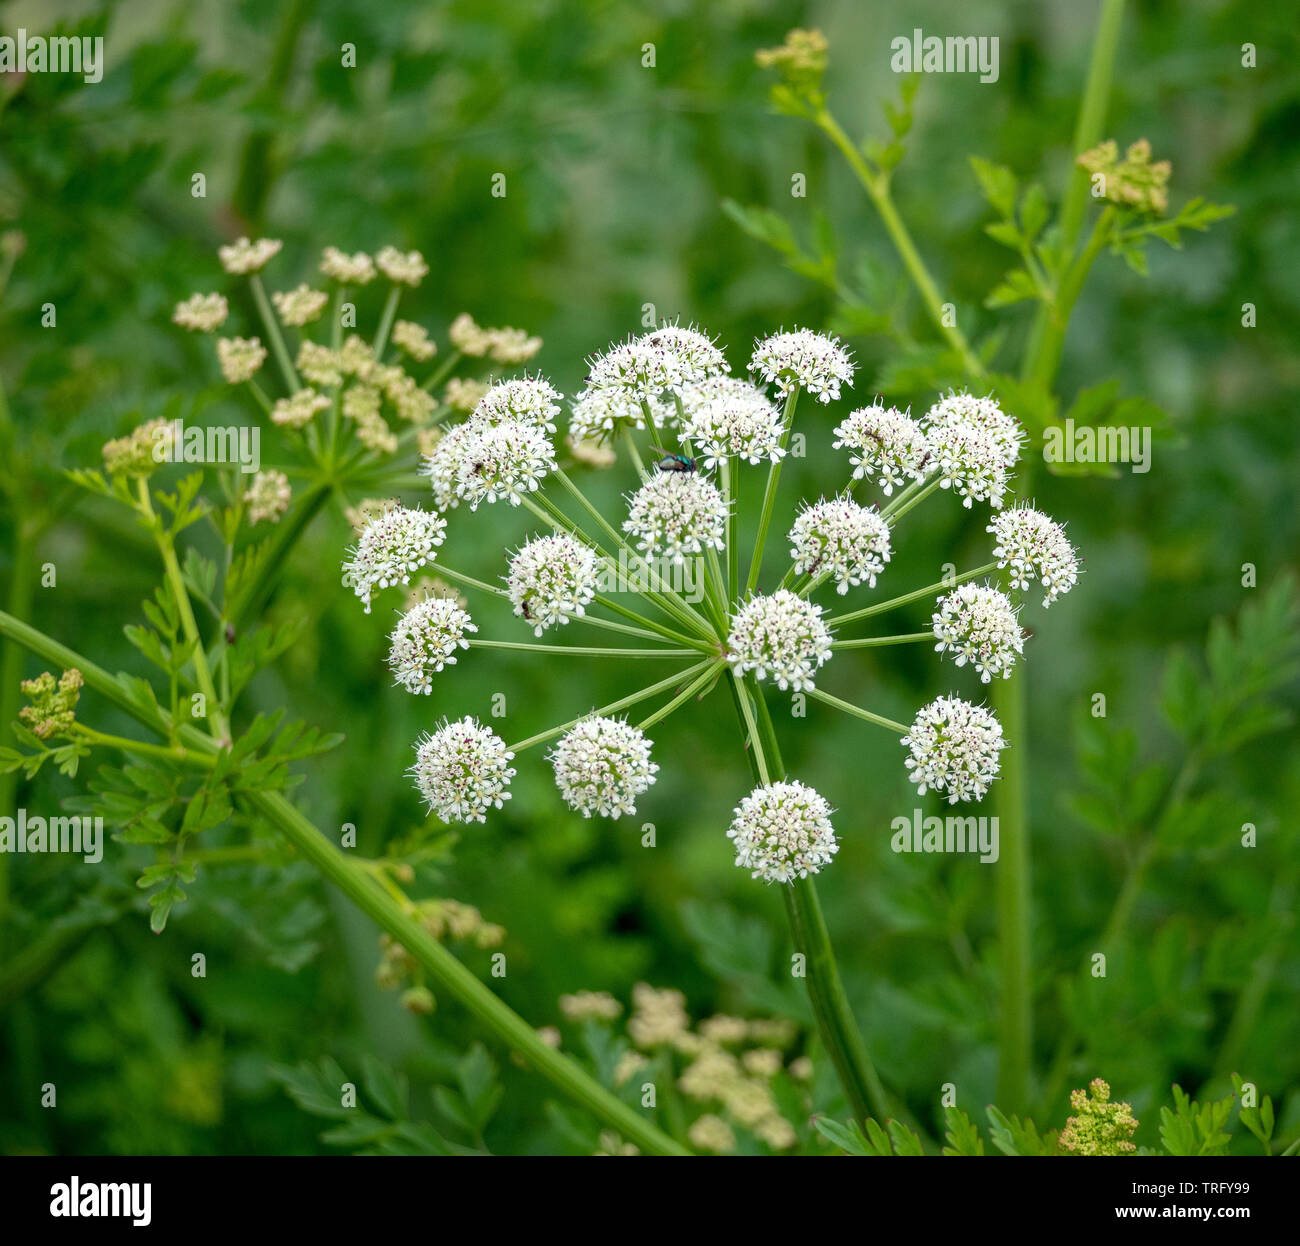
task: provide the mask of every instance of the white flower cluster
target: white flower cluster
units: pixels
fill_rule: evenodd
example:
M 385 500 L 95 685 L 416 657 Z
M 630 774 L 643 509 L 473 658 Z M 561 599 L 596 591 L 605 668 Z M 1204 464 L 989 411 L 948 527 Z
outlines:
M 299 429 L 309 423 L 316 413 L 329 408 L 331 404 L 330 399 L 317 393 L 309 387 L 298 391 L 290 397 L 277 399 L 273 406 L 270 417 L 272 422 L 280 426 Z
M 813 789 L 797 781 L 774 783 L 757 788 L 739 803 L 727 834 L 736 844 L 736 866 L 751 870 L 751 877 L 784 883 L 816 874 L 831 861 L 839 846 L 831 822 L 831 810 L 826 800 Z
M 261 367 L 267 356 L 267 351 L 258 338 L 247 339 L 237 337 L 217 339 L 218 359 L 223 376 L 228 383 L 237 384 L 250 380 Z
M 980 675 L 982 682 L 988 683 L 994 675 L 1009 677 L 1018 657 L 1023 653 L 1024 635 L 1017 618 L 1017 609 L 1005 594 L 989 585 L 961 584 L 939 601 L 931 619 L 938 653 L 948 652 L 959 667 L 969 662 Z
M 924 432 L 917 422 L 895 408 L 886 408 L 880 402 L 854 411 L 835 428 L 834 449 L 848 448 L 854 479 L 874 480 L 887 496 L 910 480 L 922 479 L 930 467 L 930 448 Z
M 558 534 L 536 538 L 524 545 L 511 560 L 507 580 L 507 591 L 515 613 L 531 625 L 539 638 L 550 626 L 567 624 L 571 616 L 584 616 L 586 607 L 594 598 L 598 580 L 598 559 L 590 548 L 567 535 Z
M 418 286 L 421 281 L 429 272 L 429 268 L 420 252 L 414 250 L 404 253 L 392 246 L 386 246 L 377 253 L 374 261 L 377 268 L 394 283 L 403 284 L 413 287 Z
M 1012 471 L 1019 457 L 1023 436 L 1016 421 L 1004 413 L 992 398 L 977 399 L 968 394 L 953 394 L 930 407 L 922 422 L 942 487 L 962 497 L 964 506 L 969 509 L 974 501 L 984 500 L 996 509 L 1002 506 Z
M 930 789 L 945 795 L 950 803 L 982 799 L 1000 771 L 1000 751 L 1007 746 L 1000 723 L 988 710 L 956 697 L 941 697 L 921 709 L 901 743 L 910 750 L 906 763 L 910 778 L 922 796 Z
M 226 298 L 219 294 L 203 294 L 197 293 L 176 306 L 172 318 L 173 322 L 191 332 L 212 332 L 223 325 L 228 316 L 229 309 Z
M 369 255 L 363 252 L 358 252 L 350 256 L 332 245 L 324 249 L 320 266 L 321 272 L 341 284 L 365 285 L 372 281 L 376 274 L 375 264 Z
M 431 675 L 456 662 L 457 650 L 469 648 L 467 633 L 478 631 L 467 611 L 454 599 L 446 597 L 427 597 L 414 605 L 401 616 L 390 638 L 389 664 L 397 683 L 413 694 L 430 694 L 432 689 Z
M 1062 526 L 1029 505 L 1020 505 L 998 515 L 987 529 L 995 538 L 994 552 L 1000 568 L 1009 568 L 1012 584 L 1023 591 L 1029 588 L 1031 580 L 1036 580 L 1045 590 L 1043 605 L 1047 608 L 1076 584 L 1080 568 L 1077 553 L 1067 538 Z
M 723 550 L 727 506 L 722 494 L 711 482 L 693 472 L 655 472 L 630 499 L 629 515 L 622 526 L 633 538 L 638 549 L 650 557 L 666 556 L 676 563 L 683 563 L 687 555 L 699 554 L 707 548 Z
M 467 422 L 468 433 L 460 444 L 455 477 L 457 493 L 475 510 L 481 502 L 509 501 L 512 506 L 520 506 L 523 495 L 538 490 L 541 481 L 556 465 L 554 445 L 544 430 L 533 423 L 511 418 L 495 424 L 472 419 Z
M 682 398 L 687 415 L 680 431 L 681 439 L 695 447 L 705 467 L 712 469 L 723 459 L 734 455 L 753 466 L 765 461 L 776 462 L 787 453 L 780 443 L 783 430 L 783 415 L 760 388 L 742 379 L 720 374 L 690 388 Z
M 291 291 L 273 293 L 271 298 L 279 317 L 285 324 L 297 327 L 301 327 L 318 319 L 328 300 L 328 296 L 325 292 L 312 289 L 302 282 L 298 287 Z
M 635 814 L 635 800 L 654 783 L 659 767 L 650 760 L 651 743 L 640 729 L 621 720 L 593 715 L 580 722 L 561 738 L 549 756 L 553 766 L 558 789 L 569 807 L 589 818 L 594 815 L 613 818 Z
M 409 584 L 411 573 L 436 559 L 436 549 L 445 539 L 446 522 L 441 516 L 420 510 L 396 507 L 370 519 L 363 531 L 349 561 L 343 565 L 343 583 L 351 588 L 364 604 L 366 613 L 370 612 L 371 598 L 375 591 L 399 584 Z
M 741 606 L 733 618 L 727 642 L 728 659 L 737 675 L 753 671 L 759 680 L 774 679 L 781 690 L 792 689 L 796 692 L 813 688 L 815 672 L 831 657 L 831 633 L 822 618 L 823 608 L 784 589 L 773 594 L 755 596 Z
M 468 716 L 454 723 L 446 723 L 431 735 L 425 735 L 416 743 L 416 760 L 411 769 L 418 789 L 432 811 L 445 822 L 483 822 L 489 808 L 501 808 L 510 795 L 506 789 L 517 771 L 508 765 L 514 755 L 492 730 Z
M 851 355 L 835 336 L 815 333 L 805 328 L 772 335 L 756 343 L 749 369 L 769 383 L 774 383 L 782 395 L 787 395 L 797 386 L 818 398 L 823 404 L 840 398 L 841 386 L 851 386 L 854 372 Z
M 249 520 L 251 524 L 267 521 L 277 522 L 287 509 L 291 499 L 291 489 L 287 476 L 280 471 L 265 471 L 256 473 L 245 494 Z
M 847 498 L 839 497 L 804 506 L 790 531 L 791 554 L 796 572 L 813 576 L 832 575 L 840 595 L 865 581 L 870 587 L 875 587 L 877 577 L 891 557 L 891 539 L 889 525 L 878 511 L 860 505 Z
M 226 272 L 235 275 L 244 275 L 258 273 L 282 248 L 282 241 L 266 238 L 254 242 L 244 235 L 233 244 L 221 246 L 218 250 L 218 257 L 222 266 Z
M 559 400 L 563 397 L 549 382 L 539 376 L 535 378 L 524 377 L 508 380 L 492 386 L 478 403 L 471 417 L 484 423 L 497 424 L 509 419 L 515 419 L 530 423 L 552 434 L 556 432 L 555 418 L 560 412 Z

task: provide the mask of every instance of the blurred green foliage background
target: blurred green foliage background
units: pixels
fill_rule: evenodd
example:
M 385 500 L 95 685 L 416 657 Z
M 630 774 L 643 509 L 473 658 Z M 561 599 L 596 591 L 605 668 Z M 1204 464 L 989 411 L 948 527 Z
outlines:
M 770 113 L 753 54 L 797 26 L 820 26 L 831 41 L 829 88 L 837 115 L 855 137 L 882 130 L 880 102 L 897 94 L 888 41 L 913 29 L 1000 36 L 1001 80 L 927 75 L 895 193 L 923 253 L 978 338 L 1003 325 L 1012 357 L 1029 313 L 980 307 L 1006 266 L 966 158 L 981 153 L 1061 193 L 1095 11 L 1079 3 L 545 1 L 61 4 L 6 5 L 2 28 L 104 34 L 108 69 L 99 85 L 50 74 L 0 80 L 0 226 L 27 237 L 0 304 L 0 373 L 8 398 L 0 570 L 11 610 L 114 670 L 141 667 L 122 634 L 156 579 L 146 536 L 61 481 L 61 468 L 98 465 L 100 445 L 182 397 L 197 419 L 250 416 L 220 382 L 208 345 L 170 324 L 172 306 L 195 290 L 226 289 L 214 250 L 239 232 L 284 238 L 271 288 L 311 279 L 320 248 L 418 247 L 433 273 L 402 307 L 438 335 L 459 311 L 542 335 L 538 366 L 567 394 L 581 386 L 584 356 L 640 326 L 645 305 L 708 326 L 743 367 L 753 335 L 833 317 L 833 295 L 786 268 L 721 210 L 723 199 L 775 208 L 807 239 L 824 214 L 847 281 L 892 299 L 917 339 L 930 332 L 872 213 L 836 156 L 808 127 Z M 1300 787 L 1294 736 L 1282 726 L 1207 758 L 1140 882 L 1103 982 L 1087 966 L 1152 822 L 1140 769 L 1179 770 L 1205 721 L 1236 714 L 1243 690 L 1294 710 L 1295 615 L 1280 594 L 1253 634 L 1204 657 L 1211 621 L 1259 602 L 1295 563 L 1300 236 L 1295 198 L 1300 92 L 1285 9 L 1151 1 L 1126 14 L 1107 129 L 1122 145 L 1144 136 L 1173 164 L 1173 202 L 1201 194 L 1239 210 L 1179 252 L 1153 248 L 1148 279 L 1103 256 L 1076 311 L 1058 388 L 1063 398 L 1113 377 L 1169 414 L 1149 475 L 1036 480 L 1038 503 L 1068 524 L 1088 573 L 1049 617 L 1028 609 L 1036 1038 L 1035 1120 L 1060 1125 L 1069 1088 L 1101 1074 L 1144 1122 L 1137 1139 L 1150 1144 L 1171 1083 L 1218 1094 L 1237 1070 L 1279 1103 L 1279 1136 L 1300 1129 L 1300 953 L 1294 933 Z M 49 859 L 10 860 L 1 949 L 7 962 L 72 914 L 79 928 L 55 972 L 0 1000 L 0 1149 L 73 1153 L 330 1151 L 269 1069 L 329 1055 L 351 1069 L 366 1052 L 411 1076 L 418 1117 L 476 1036 L 452 1004 L 417 1022 L 375 986 L 376 932 L 299 864 L 207 870 L 161 939 L 150 934 L 140 897 L 124 915 L 102 868 Z M 504 997 L 534 1024 L 556 1024 L 561 992 L 605 988 L 625 1001 L 636 980 L 684 990 L 693 1016 L 804 1008 L 784 970 L 789 951 L 779 896 L 735 870 L 723 831 L 749 780 L 726 697 L 658 728 L 659 781 L 639 811 L 658 828 L 658 848 L 642 849 L 636 827 L 568 816 L 538 756 L 527 757 L 505 812 L 446 840 L 431 891 L 467 901 L 508 930 Z M 832 798 L 844 846 L 822 890 L 853 1005 L 884 1077 L 931 1126 L 945 1081 L 973 1116 L 993 1099 L 998 1006 L 992 866 L 890 853 L 888 821 L 915 806 L 893 738 L 820 708 L 779 726 L 789 769 Z M 351 821 L 369 854 L 424 824 L 405 770 L 412 739 L 442 713 L 485 713 L 492 692 L 505 692 L 516 734 L 541 729 L 628 690 L 624 669 L 506 655 L 450 669 L 427 701 L 388 687 L 384 630 L 337 583 L 349 526 L 335 507 L 313 525 L 271 610 L 315 625 L 254 688 L 249 709 L 280 706 L 349 739 L 310 770 L 302 805 L 326 831 Z M 973 684 L 919 647 L 838 658 L 834 690 L 907 722 L 923 699 Z M 980 563 L 986 535 L 959 507 L 934 505 L 915 512 L 887 581 L 898 593 L 930 581 L 939 562 Z M 543 1109 L 546 1087 L 494 1052 L 508 1091 L 486 1137 L 493 1150 L 541 1152 L 575 1146 Z M 492 579 L 529 525 L 497 510 L 451 525 L 460 565 Z M 916 402 L 892 340 L 850 333 L 860 367 L 852 398 Z M 848 402 L 801 413 L 812 452 L 784 476 L 783 507 L 828 488 L 829 432 Z M 48 809 L 80 786 L 46 773 L 13 803 Z M 611 506 L 630 481 L 621 467 L 594 487 Z M 40 1083 L 58 1084 L 58 1110 L 40 1107 Z M 207 979 L 189 976 L 194 951 L 208 955 Z M 57 565 L 56 589 L 34 580 L 43 563 Z M 1258 45 L 1258 67 L 1241 68 L 1244 41 Z M 790 197 L 793 172 L 807 174 L 807 198 Z M 1258 826 L 1258 847 L 1239 846 L 1244 822 Z M 340 67 L 342 44 L 356 44 L 357 68 Z

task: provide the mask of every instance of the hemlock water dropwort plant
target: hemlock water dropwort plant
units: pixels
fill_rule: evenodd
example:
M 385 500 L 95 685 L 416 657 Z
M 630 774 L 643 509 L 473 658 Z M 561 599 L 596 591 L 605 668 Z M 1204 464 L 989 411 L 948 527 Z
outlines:
M 652 729 L 670 715 L 725 686 L 733 700 L 754 786 L 739 799 L 727 834 L 737 867 L 783 889 L 796 946 L 808 958 L 810 994 L 822 1038 L 858 1117 L 888 1115 L 888 1103 L 848 1007 L 812 879 L 835 860 L 840 843 L 830 799 L 785 772 L 764 686 L 808 696 L 898 736 L 910 782 L 953 803 L 981 800 L 998 778 L 1002 751 L 1011 745 L 991 710 L 950 694 L 919 708 L 910 727 L 834 695 L 834 658 L 848 650 L 930 642 L 941 660 L 974 667 L 984 682 L 1008 677 L 1025 650 L 1018 603 L 1035 586 L 1055 601 L 1077 581 L 1079 560 L 1061 526 L 1028 504 L 1003 508 L 1024 442 L 1019 422 L 991 396 L 963 391 L 940 395 L 921 418 L 877 403 L 854 410 L 817 449 L 825 493 L 803 501 L 787 537 L 788 563 L 778 579 L 765 563 L 780 476 L 803 394 L 827 404 L 853 384 L 852 356 L 835 336 L 798 329 L 759 340 L 742 380 L 712 337 L 692 326 L 665 324 L 588 360 L 586 387 L 570 401 L 568 446 L 619 447 L 635 475 L 622 513 L 603 513 L 582 490 L 554 445 L 562 395 L 541 375 L 490 386 L 464 420 L 446 427 L 420 465 L 431 492 L 426 506 L 399 507 L 370 518 L 344 563 L 344 578 L 369 611 L 375 597 L 429 567 L 470 592 L 503 598 L 534 639 L 480 636 L 470 608 L 415 593 L 390 634 L 390 664 L 400 688 L 426 695 L 446 664 L 484 661 L 484 648 L 531 652 L 546 662 L 559 655 L 669 664 L 673 672 L 525 739 L 508 741 L 473 716 L 441 720 L 417 741 L 410 773 L 430 812 L 445 822 L 480 822 L 502 807 L 528 751 L 545 743 L 561 802 L 584 817 L 633 817 L 670 758 L 656 757 Z M 874 589 L 888 571 L 901 519 L 929 497 L 947 492 L 969 511 L 988 506 L 994 543 L 988 563 L 901 595 L 834 613 L 829 603 Z M 455 567 L 455 527 L 502 503 L 528 511 L 540 526 L 533 537 L 505 558 L 496 584 Z M 706 589 L 698 602 L 687 601 L 676 582 L 651 570 L 627 604 L 600 590 L 629 557 L 694 569 Z M 937 598 L 930 631 L 860 636 L 856 624 L 927 596 Z M 637 643 L 622 647 L 540 642 L 584 627 L 605 629 Z M 752 487 L 761 499 L 756 527 L 744 532 L 737 500 Z

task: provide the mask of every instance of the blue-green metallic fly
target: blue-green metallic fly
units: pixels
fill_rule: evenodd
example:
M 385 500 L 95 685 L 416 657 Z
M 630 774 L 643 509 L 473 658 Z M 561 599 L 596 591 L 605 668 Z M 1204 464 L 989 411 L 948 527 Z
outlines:
M 696 459 L 687 456 L 665 450 L 661 447 L 652 445 L 649 449 L 662 456 L 655 465 L 658 471 L 663 471 L 693 473 L 697 470 Z

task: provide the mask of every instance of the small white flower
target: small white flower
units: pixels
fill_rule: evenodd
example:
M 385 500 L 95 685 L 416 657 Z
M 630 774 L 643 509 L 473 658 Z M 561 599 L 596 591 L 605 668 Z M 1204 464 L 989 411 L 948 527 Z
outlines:
M 418 472 L 429 477 L 435 506 L 440 512 L 456 508 L 461 500 L 457 485 L 461 461 L 466 445 L 475 431 L 471 423 L 465 422 L 443 430 L 420 467 Z
M 314 389 L 309 387 L 300 390 L 290 397 L 278 399 L 273 406 L 270 418 L 276 425 L 298 429 L 309 423 L 316 413 L 329 408 L 331 404 L 330 399 L 316 393 Z
M 776 462 L 787 453 L 780 443 L 784 425 L 782 413 L 759 388 L 744 380 L 720 375 L 707 380 L 682 396 L 687 415 L 680 432 L 680 437 L 693 443 L 706 467 L 711 469 L 728 456 L 736 456 L 752 465 L 765 461 Z
M 946 794 L 949 803 L 982 799 L 1000 771 L 1000 751 L 1007 746 L 1000 723 L 988 710 L 956 697 L 940 697 L 920 710 L 907 734 L 902 737 L 901 743 L 910 750 L 906 763 L 910 778 L 922 796 L 930 789 Z
M 1021 505 L 997 515 L 987 530 L 995 536 L 994 554 L 998 559 L 998 568 L 1009 568 L 1012 584 L 1023 591 L 1028 590 L 1031 580 L 1037 580 L 1045 590 L 1043 604 L 1046 608 L 1076 585 L 1080 570 L 1077 552 L 1067 538 L 1062 526 L 1028 505 Z
M 456 600 L 446 597 L 429 597 L 417 603 L 401 616 L 390 638 L 389 664 L 397 683 L 413 693 L 429 694 L 432 690 L 431 675 L 455 663 L 457 650 L 469 648 L 468 632 L 478 632 L 469 614 Z
M 733 619 L 727 642 L 730 663 L 738 675 L 754 670 L 759 680 L 774 679 L 781 690 L 792 689 L 796 692 L 814 688 L 814 673 L 831 657 L 831 634 L 822 618 L 822 607 L 780 588 L 775 594 L 754 596 L 740 607 Z
M 468 421 L 469 432 L 460 451 L 456 482 L 458 494 L 474 509 L 483 501 L 491 503 L 503 498 L 515 506 L 519 506 L 523 494 L 537 490 L 541 481 L 556 465 L 554 446 L 544 431 L 533 424 L 516 419 L 508 419 L 498 424 L 485 424 L 475 420 Z
M 637 548 L 650 557 L 665 556 L 677 563 L 684 562 L 686 555 L 702 553 L 706 547 L 723 550 L 727 506 L 722 494 L 712 483 L 696 473 L 674 472 L 655 472 L 630 499 L 629 516 L 622 526 L 634 539 Z
M 542 377 L 524 377 L 505 381 L 492 386 L 478 403 L 473 413 L 474 418 L 485 423 L 498 424 L 507 419 L 514 419 L 533 424 L 549 433 L 556 433 L 554 418 L 561 410 L 558 400 L 564 396 Z
M 421 281 L 429 272 L 429 268 L 420 252 L 414 250 L 404 253 L 392 246 L 386 246 L 377 253 L 374 261 L 379 270 L 393 282 L 414 287 L 419 285 Z
M 217 294 L 204 294 L 196 293 L 187 300 L 178 304 L 175 309 L 172 318 L 173 322 L 190 331 L 212 332 L 223 325 L 228 316 L 228 303 L 224 296 Z
M 366 613 L 370 612 L 371 598 L 374 592 L 398 584 L 409 584 L 411 573 L 436 559 L 436 547 L 445 541 L 446 522 L 441 516 L 420 510 L 397 507 L 371 519 L 363 531 L 350 561 L 344 564 L 343 584 L 351 587 L 364 604 Z
M 840 398 L 841 385 L 851 386 L 854 372 L 851 355 L 835 336 L 815 333 L 805 328 L 789 332 L 780 332 L 756 343 L 749 371 L 776 385 L 781 395 L 788 395 L 796 385 L 817 397 L 823 404 Z
M 751 870 L 751 877 L 784 883 L 816 874 L 831 861 L 839 846 L 831 822 L 831 810 L 827 801 L 813 789 L 797 781 L 785 781 L 758 787 L 738 804 L 727 836 L 736 843 L 736 866 Z
M 1003 466 L 1009 474 L 1018 461 L 1024 440 L 1024 434 L 1017 420 L 1003 411 L 997 401 L 991 397 L 978 398 L 966 392 L 954 392 L 942 398 L 931 407 L 921 421 L 924 428 L 933 435 L 938 430 L 963 425 L 980 429 L 999 449 Z
M 589 359 L 588 391 L 603 390 L 621 391 L 639 401 L 660 396 L 670 391 L 701 382 L 708 377 L 726 371 L 728 366 L 722 353 L 706 335 L 695 329 L 674 325 L 665 325 L 638 338 L 612 346 L 604 353 Z
M 417 362 L 426 362 L 436 354 L 437 346 L 430 338 L 426 329 L 417 323 L 405 320 L 397 320 L 393 327 L 391 335 L 392 342 Z
M 872 588 L 892 555 L 889 524 L 876 510 L 864 507 L 847 498 L 834 498 L 807 505 L 796 519 L 789 536 L 795 569 L 798 573 L 816 576 L 831 573 L 841 596 L 864 581 Z
M 635 814 L 635 800 L 653 784 L 659 767 L 650 760 L 651 743 L 640 729 L 624 721 L 606 717 L 592 716 L 579 723 L 559 740 L 549 757 L 554 769 L 558 789 L 569 807 L 587 817 L 595 815 L 613 818 Z
M 492 344 L 491 331 L 481 328 L 469 313 L 461 313 L 453 321 L 448 330 L 448 336 L 454 347 L 463 354 L 473 357 L 480 357 L 487 354 Z
M 918 423 L 895 408 L 886 408 L 878 402 L 852 412 L 835 430 L 834 449 L 848 448 L 855 479 L 874 480 L 887 496 L 910 480 L 920 480 L 930 468 L 930 448 L 924 432 Z
M 1018 657 L 1023 653 L 1024 635 L 1017 619 L 1017 610 L 1005 594 L 989 585 L 961 584 L 938 601 L 932 620 L 937 652 L 949 652 L 958 667 L 969 661 L 986 684 L 995 675 L 1009 677 Z
M 217 339 L 217 350 L 220 367 L 226 382 L 236 384 L 250 380 L 261 367 L 268 353 L 257 338 L 245 339 L 236 337 Z
M 548 627 L 567 624 L 571 616 L 583 617 L 587 605 L 594 599 L 598 582 L 598 559 L 592 550 L 570 536 L 558 534 L 536 538 L 524 545 L 510 561 L 506 587 L 515 612 L 533 627 L 535 635 L 540 637 Z
M 319 271 L 342 284 L 365 285 L 375 277 L 376 272 L 374 262 L 365 252 L 358 252 L 350 256 L 333 246 L 324 248 Z
M 328 300 L 328 296 L 325 292 L 315 290 L 302 283 L 296 289 L 286 292 L 273 292 L 271 299 L 280 318 L 285 324 L 297 327 L 301 327 L 318 319 Z
M 256 524 L 264 521 L 277 522 L 287 509 L 291 499 L 291 489 L 286 474 L 276 471 L 257 472 L 244 495 L 248 508 L 249 524 Z
M 227 273 L 239 275 L 257 273 L 282 249 L 282 241 L 266 238 L 253 242 L 246 237 L 241 237 L 233 244 L 218 247 L 218 256 L 223 268 Z
M 506 789 L 517 771 L 508 764 L 515 756 L 492 730 L 468 716 L 458 721 L 445 724 L 431 735 L 425 735 L 416 743 L 416 760 L 411 769 L 418 789 L 428 805 L 444 822 L 483 822 L 489 808 L 501 808 L 510 795 Z

